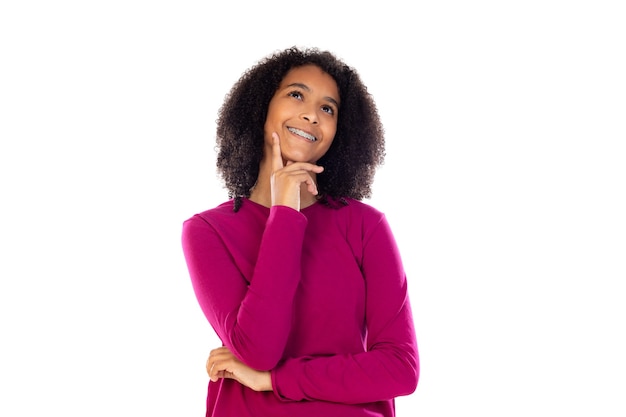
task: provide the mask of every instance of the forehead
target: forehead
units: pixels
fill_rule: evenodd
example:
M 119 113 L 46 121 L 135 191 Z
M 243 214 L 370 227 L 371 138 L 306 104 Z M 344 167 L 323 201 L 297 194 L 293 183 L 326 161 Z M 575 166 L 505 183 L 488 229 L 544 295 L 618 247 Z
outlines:
M 338 101 L 339 97 L 337 84 L 332 76 L 325 72 L 319 67 L 315 65 L 304 65 L 306 66 L 295 67 L 289 70 L 281 82 L 281 88 L 293 84 L 303 84 L 313 91 L 332 97 Z

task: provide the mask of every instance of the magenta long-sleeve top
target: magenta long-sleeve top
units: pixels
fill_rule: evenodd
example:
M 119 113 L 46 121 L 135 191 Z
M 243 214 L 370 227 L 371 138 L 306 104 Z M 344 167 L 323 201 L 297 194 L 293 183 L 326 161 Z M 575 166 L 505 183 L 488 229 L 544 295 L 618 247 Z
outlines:
M 360 201 L 348 199 L 348 205 L 337 208 L 318 203 L 298 211 L 284 206 L 264 207 L 245 198 L 241 209 L 234 213 L 232 200 L 184 221 L 182 237 L 183 250 L 197 300 L 208 321 L 223 343 L 243 362 L 255 369 L 271 371 L 273 391 L 256 392 L 228 378 L 209 383 L 206 415 L 213 417 L 395 417 L 394 397 L 411 394 L 416 388 L 419 375 L 419 358 L 406 278 L 399 250 L 383 213 Z

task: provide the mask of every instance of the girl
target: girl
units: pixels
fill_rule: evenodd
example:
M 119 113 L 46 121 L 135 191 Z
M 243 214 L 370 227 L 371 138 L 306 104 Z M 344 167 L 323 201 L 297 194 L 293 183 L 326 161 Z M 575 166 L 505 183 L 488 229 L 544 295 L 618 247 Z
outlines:
M 219 112 L 217 131 L 217 166 L 228 192 L 227 202 L 191 217 L 183 225 L 182 246 L 198 303 L 223 345 L 211 351 L 206 365 L 209 376 L 206 417 L 261 417 L 390 417 L 395 416 L 394 398 L 415 392 L 419 374 L 419 358 L 406 278 L 398 248 L 384 214 L 361 200 L 370 197 L 375 170 L 384 161 L 384 134 L 375 103 L 355 70 L 326 50 L 291 48 L 270 55 L 245 72 L 228 94 Z

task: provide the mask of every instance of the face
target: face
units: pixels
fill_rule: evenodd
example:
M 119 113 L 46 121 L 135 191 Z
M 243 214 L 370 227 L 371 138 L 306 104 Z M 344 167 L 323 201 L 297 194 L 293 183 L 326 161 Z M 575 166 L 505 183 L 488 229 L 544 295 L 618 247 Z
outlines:
M 271 154 L 272 132 L 279 133 L 282 156 L 287 161 L 315 163 L 325 154 L 331 145 L 336 132 L 339 107 L 339 94 L 337 85 L 333 78 L 318 67 L 312 64 L 292 69 L 287 73 L 270 102 L 264 130 L 266 147 L 266 156 Z

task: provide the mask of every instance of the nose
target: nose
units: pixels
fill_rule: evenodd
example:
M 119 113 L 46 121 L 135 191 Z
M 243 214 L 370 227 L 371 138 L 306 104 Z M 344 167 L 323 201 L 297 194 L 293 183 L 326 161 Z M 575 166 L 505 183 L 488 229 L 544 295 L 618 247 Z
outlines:
M 319 120 L 317 115 L 314 109 L 307 109 L 302 113 L 300 117 L 305 120 L 312 124 L 318 124 Z

